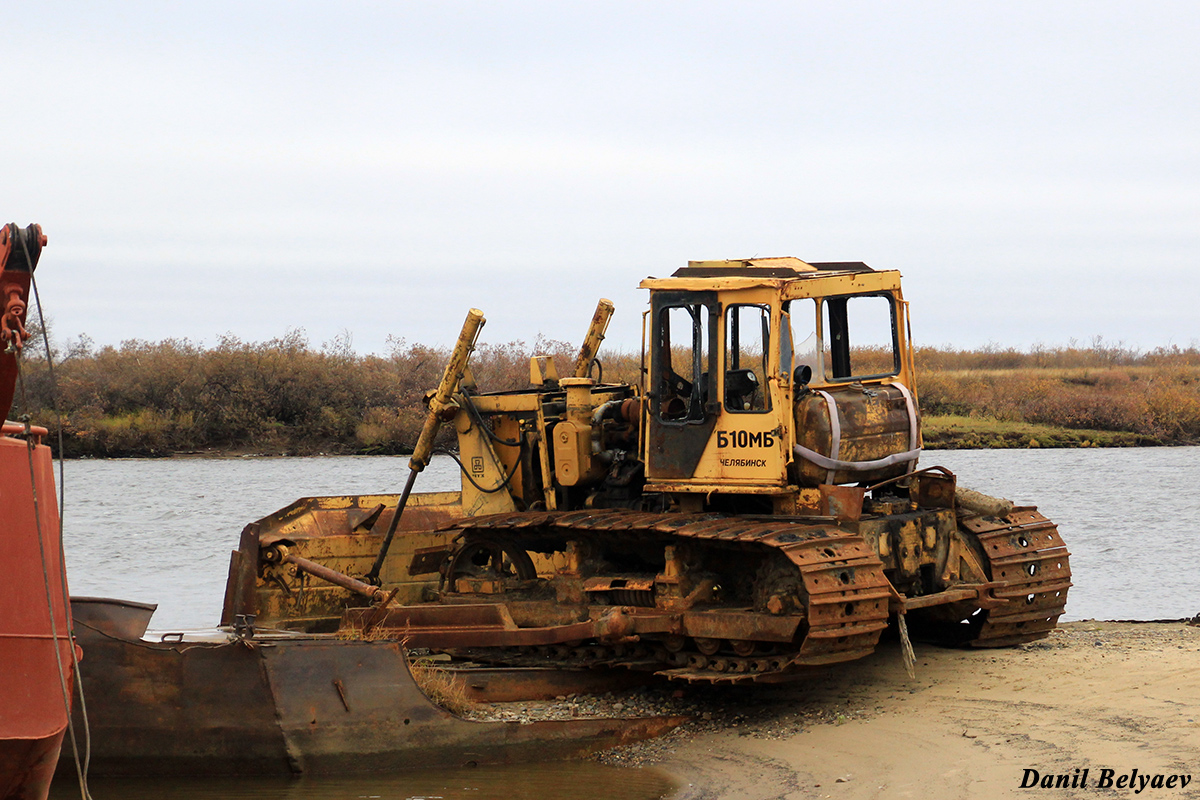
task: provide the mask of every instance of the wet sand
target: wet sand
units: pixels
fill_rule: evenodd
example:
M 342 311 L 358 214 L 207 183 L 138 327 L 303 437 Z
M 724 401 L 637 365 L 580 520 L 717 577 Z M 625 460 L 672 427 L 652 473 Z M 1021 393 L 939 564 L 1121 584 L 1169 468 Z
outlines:
M 743 691 L 710 700 L 735 721 L 681 732 L 614 756 L 616 762 L 655 764 L 679 777 L 678 800 L 796 798 L 923 798 L 927 800 L 1020 797 L 1200 797 L 1200 628 L 1180 623 L 1124 623 L 1084 621 L 1064 624 L 1048 640 L 1005 650 L 954 650 L 916 644 L 916 678 L 907 677 L 896 642 L 885 643 L 874 656 L 817 678 L 807 685 L 769 689 L 761 701 Z M 1192 775 L 1189 786 L 1135 788 L 1101 788 L 1106 768 L 1114 782 L 1136 769 L 1140 777 Z M 1066 775 L 1075 788 L 1020 788 L 1029 768 L 1040 775 Z

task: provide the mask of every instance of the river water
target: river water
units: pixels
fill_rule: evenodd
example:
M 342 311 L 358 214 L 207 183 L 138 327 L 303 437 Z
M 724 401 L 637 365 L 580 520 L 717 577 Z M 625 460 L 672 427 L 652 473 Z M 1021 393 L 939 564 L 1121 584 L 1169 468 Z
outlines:
M 71 593 L 122 598 L 159 604 L 151 628 L 160 631 L 212 626 L 219 620 L 229 556 L 244 525 L 307 495 L 396 493 L 407 475 L 407 457 L 319 457 L 80 461 L 65 463 L 66 508 L 64 534 Z M 1200 613 L 1200 585 L 1195 572 L 1200 560 L 1200 447 L 1139 449 L 928 451 L 921 465 L 942 464 L 958 474 L 961 485 L 1036 506 L 1057 523 L 1071 553 L 1073 582 L 1065 619 L 1179 619 Z M 95 798 L 242 798 L 333 800 L 337 798 L 474 798 L 652 799 L 668 796 L 673 790 L 670 777 L 654 770 L 621 770 L 585 762 L 420 775 L 256 781 L 93 781 Z M 418 478 L 416 491 L 458 489 L 458 467 L 440 456 Z M 77 786 L 56 783 L 53 798 L 79 797 Z
M 305 495 L 397 493 L 407 475 L 407 457 L 368 457 L 82 460 L 65 463 L 66 510 L 64 536 L 72 594 L 107 596 L 159 604 L 151 628 L 165 630 L 213 626 L 219 619 L 230 551 L 236 547 L 242 527 Z M 921 466 L 944 465 L 957 474 L 961 485 L 1036 506 L 1057 524 L 1072 556 L 1073 582 L 1065 619 L 1180 619 L 1200 612 L 1200 447 L 1122 449 L 926 451 Z M 439 456 L 418 478 L 415 491 L 458 489 L 457 465 Z

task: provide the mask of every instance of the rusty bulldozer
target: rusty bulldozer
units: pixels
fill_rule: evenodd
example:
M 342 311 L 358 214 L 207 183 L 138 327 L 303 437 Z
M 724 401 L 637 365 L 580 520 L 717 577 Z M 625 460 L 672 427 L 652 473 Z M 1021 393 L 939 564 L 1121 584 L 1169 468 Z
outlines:
M 779 681 L 802 675 L 805 668 L 862 658 L 873 651 L 889 622 L 947 641 L 991 648 L 1047 637 L 1064 609 L 1070 578 L 1068 554 L 1054 525 L 1036 510 L 957 488 L 955 476 L 941 467 L 919 468 L 921 434 L 908 315 L 897 271 L 875 270 L 858 262 L 807 263 L 795 258 L 691 262 L 668 278 L 646 278 L 650 307 L 644 316 L 640 386 L 591 378 L 613 305 L 601 300 L 571 374 L 560 378 L 549 358 L 532 358 L 529 390 L 491 393 L 477 390 L 468 362 L 484 317 L 472 310 L 436 392 L 401 495 L 306 498 L 247 527 L 231 564 L 223 622 L 256 617 L 258 624 L 403 637 L 410 646 L 463 652 L 482 662 L 622 666 L 698 682 Z M 460 492 L 412 493 L 415 478 L 428 462 L 434 434 L 442 423 L 455 426 L 462 479 Z

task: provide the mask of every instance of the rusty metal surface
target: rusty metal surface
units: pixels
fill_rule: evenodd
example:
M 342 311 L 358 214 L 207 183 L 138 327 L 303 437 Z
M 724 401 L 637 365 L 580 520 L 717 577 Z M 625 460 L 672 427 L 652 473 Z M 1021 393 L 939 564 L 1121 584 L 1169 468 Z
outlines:
M 796 443 L 815 453 L 845 462 L 871 462 L 913 450 L 913 423 L 904 394 L 896 385 L 868 381 L 868 385 L 830 387 L 822 392 L 812 392 L 796 399 L 792 423 L 796 432 Z M 800 485 L 874 483 L 901 475 L 909 470 L 908 462 L 901 462 L 864 471 L 830 470 L 802 457 L 797 464 Z
M 1013 538 L 1040 531 L 1041 522 L 1009 518 L 996 527 L 959 528 L 956 511 L 984 513 L 955 499 L 955 476 L 943 467 L 914 469 L 921 445 L 907 312 L 897 274 L 843 261 L 811 266 L 791 258 L 693 264 L 670 279 L 647 279 L 651 310 L 644 316 L 642 386 L 595 383 L 588 372 L 611 308 L 602 303 L 571 376 L 559 380 L 550 359 L 533 358 L 530 389 L 480 394 L 464 365 L 482 315 L 473 311 L 433 402 L 422 441 L 435 426 L 454 420 L 465 477 L 461 492 L 448 499 L 409 501 L 432 512 L 388 560 L 380 532 L 395 528 L 414 476 L 400 497 L 329 498 L 297 504 L 250 527 L 232 561 L 225 611 L 257 612 L 261 621 L 308 631 L 342 629 L 361 637 L 383 633 L 436 649 L 516 650 L 560 664 L 651 668 L 685 681 L 771 680 L 872 653 L 891 613 L 917 612 L 913 619 L 985 645 L 1027 641 L 1055 625 L 1070 577 L 1060 540 L 1033 546 Z M 864 296 L 887 302 L 893 332 L 892 365 L 880 373 L 857 374 L 850 368 L 848 299 Z M 813 310 L 832 357 L 808 371 L 793 372 L 781 335 L 792 299 Z M 725 311 L 737 307 L 757 307 L 754 341 L 761 344 L 761 402 L 731 401 L 727 391 L 741 371 L 741 318 Z M 381 596 L 350 579 L 365 572 L 364 555 L 378 552 L 365 583 L 384 586 L 388 603 L 456 606 L 439 612 L 355 608 Z M 298 558 L 268 564 L 272 545 L 291 547 Z M 343 589 L 322 584 L 316 564 Z M 412 475 L 424 463 L 419 445 Z
M 987 612 L 987 618 L 973 645 L 979 647 L 998 647 L 1033 641 L 1048 636 L 1064 611 L 1071 577 L 1068 552 L 1054 524 L 1032 507 L 1019 507 L 1004 518 L 976 517 L 964 519 L 961 525 L 979 538 L 990 564 L 993 580 L 1007 585 L 995 591 L 995 596 L 1008 602 Z
M 823 484 L 819 486 L 821 503 L 819 509 L 821 515 L 833 517 L 840 520 L 857 520 L 861 518 L 865 494 L 865 490 L 859 487 Z
M 437 574 L 442 566 L 448 559 L 453 550 L 452 545 L 447 544 L 426 548 L 419 548 L 414 551 L 408 570 L 408 574 L 413 576 L 422 575 Z
M 571 374 L 577 378 L 588 377 L 593 362 L 596 358 L 615 307 L 610 300 L 602 298 L 598 303 L 582 345 L 572 368 Z
M 976 607 L 988 609 L 995 608 L 1005 605 L 1007 601 L 994 595 L 995 591 L 1005 586 L 1005 582 L 989 582 L 975 585 L 959 584 L 955 588 L 927 595 L 906 598 L 902 598 L 902 604 L 905 611 L 909 611 L 969 601 Z
M 0 798 L 7 800 L 44 800 L 48 794 L 66 731 L 65 727 L 56 733 L 44 737 L 28 739 L 10 739 L 0 738 Z
M 887 621 L 891 588 L 877 554 L 862 537 L 829 523 L 817 524 L 767 518 L 743 519 L 716 514 L 645 513 L 611 509 L 503 514 L 460 520 L 447 528 L 491 537 L 507 536 L 514 546 L 544 546 L 555 535 L 561 539 L 582 535 L 633 535 L 637 541 L 662 541 L 670 547 L 690 540 L 723 542 L 742 551 L 779 559 L 777 588 L 765 593 L 763 609 L 692 608 L 690 597 L 656 598 L 657 608 L 622 608 L 608 611 L 609 631 L 635 638 L 658 633 L 678 637 L 681 647 L 654 650 L 650 655 L 666 662 L 665 676 L 689 680 L 738 681 L 790 672 L 800 667 L 857 659 L 872 652 Z M 586 624 L 577 622 L 551 637 L 546 629 L 538 629 L 539 641 L 528 640 L 523 631 L 495 631 L 487 643 L 500 647 L 568 643 L 573 639 L 601 639 L 596 632 L 585 636 Z M 617 655 L 600 651 L 595 659 L 611 664 L 645 660 L 646 654 Z M 576 579 L 583 588 L 605 589 L 613 585 L 608 576 L 582 576 Z M 483 639 L 462 637 L 446 647 L 483 647 Z M 652 579 L 656 588 L 673 581 L 670 561 L 662 574 Z
M 286 626 L 309 630 L 334 630 L 351 596 L 345 589 L 315 578 L 294 564 L 263 563 L 273 544 L 283 546 L 292 554 L 347 576 L 361 576 L 368 572 L 391 522 L 398 495 L 306 497 L 249 525 L 242 532 L 239 546 L 231 555 L 221 624 L 232 625 L 238 616 L 256 616 L 261 626 Z M 410 569 L 417 554 L 446 549 L 453 536 L 435 531 L 462 514 L 458 492 L 414 494 L 409 500 L 388 557 L 379 576 L 382 590 L 399 590 L 395 602 L 402 604 L 420 603 L 438 586 L 437 571 L 414 574 Z
M 23 229 L 12 223 L 0 227 L 0 423 L 5 420 L 11 407 L 18 370 L 18 354 L 30 334 L 26 329 L 27 304 L 33 273 L 47 240 L 39 225 L 32 224 Z
M 465 668 L 450 666 L 444 670 L 460 679 L 469 698 L 478 702 L 506 702 L 526 700 L 551 700 L 561 696 L 576 694 L 597 694 L 645 685 L 656 679 L 648 673 L 623 670 L 570 669 L 544 666 L 497 668 L 477 667 Z
M 401 639 L 410 647 L 428 647 L 437 649 L 534 646 L 574 642 L 582 639 L 619 640 L 633 635 L 665 633 L 708 639 L 728 637 L 733 633 L 739 639 L 787 643 L 792 641 L 803 618 L 799 615 L 775 616 L 739 611 L 708 610 L 677 613 L 630 607 L 613 607 L 584 622 L 559 622 L 541 626 L 518 626 L 507 603 L 483 604 L 424 605 L 386 609 L 348 609 L 343 619 L 342 631 L 367 630 Z M 520 603 L 514 602 L 524 620 L 533 617 Z
M 118 599 L 81 596 L 71 596 L 71 612 L 74 620 L 112 636 L 133 640 L 142 638 L 158 605 Z
M 606 629 L 604 619 L 544 627 L 517 627 L 503 605 L 426 605 L 388 609 L 382 618 L 373 610 L 349 609 L 346 613 L 344 629 L 366 628 L 400 638 L 410 647 L 426 647 L 439 648 L 528 646 L 554 644 L 603 636 Z
M 371 599 L 376 599 L 386 594 L 383 590 L 370 584 L 359 581 L 344 574 L 302 557 L 289 553 L 282 556 L 281 562 L 293 564 L 313 576 Z
M 78 632 L 88 655 L 82 680 L 86 687 L 93 744 L 91 774 L 98 776 L 270 775 L 396 770 L 507 763 L 566 758 L 660 734 L 684 721 L 679 718 L 639 720 L 577 720 L 528 724 L 468 722 L 432 704 L 411 677 L 399 641 L 356 641 L 320 636 L 269 637 L 223 642 L 150 643 L 116 638 L 81 624 Z M 59 770 L 74 770 L 64 759 Z

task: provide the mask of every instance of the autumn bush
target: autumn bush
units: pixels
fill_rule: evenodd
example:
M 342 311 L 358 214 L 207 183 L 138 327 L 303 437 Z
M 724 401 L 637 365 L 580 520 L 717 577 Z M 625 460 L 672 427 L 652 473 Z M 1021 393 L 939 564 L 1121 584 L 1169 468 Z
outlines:
M 1200 353 L 1196 349 L 1162 348 L 1143 354 L 1098 343 L 1092 348 L 1039 348 L 1029 353 L 993 349 L 965 352 L 924 348 L 917 353 L 918 380 L 921 408 L 926 415 L 956 415 L 1054 426 L 1063 428 L 1129 432 L 1159 443 L 1200 443 Z
M 346 336 L 314 348 L 301 330 L 257 344 L 226 335 L 209 348 L 187 340 L 133 341 L 97 348 L 84 338 L 57 350 L 54 389 L 43 352 L 32 349 L 23 362 L 23 383 L 13 415 L 29 411 L 37 422 L 56 428 L 60 417 L 67 456 L 162 455 L 184 451 L 230 451 L 276 453 L 407 453 L 415 443 L 425 416 L 423 394 L 438 384 L 449 350 L 392 339 L 385 354 L 357 355 Z M 1027 352 L 993 346 L 970 351 L 924 347 L 917 350 L 918 392 L 923 414 L 1043 425 L 1075 430 L 1130 432 L 1146 442 L 1200 443 L 1200 350 L 1171 347 L 1140 353 L 1094 340 L 1090 347 L 1034 348 Z M 569 374 L 577 351 L 573 344 L 540 337 L 531 344 L 520 341 L 481 344 L 471 358 L 472 371 L 480 390 L 517 390 L 529 385 L 529 357 L 552 355 L 561 377 Z M 608 382 L 639 383 L 641 364 L 639 352 L 603 351 L 591 374 Z M 885 351 L 858 351 L 851 358 L 857 369 L 886 371 L 889 356 Z M 440 447 L 453 447 L 452 431 L 443 429 Z
M 18 406 L 13 413 L 29 410 L 38 421 L 56 429 L 55 405 L 60 412 L 65 454 L 72 456 L 162 455 L 183 451 L 230 450 L 273 453 L 407 453 L 415 443 L 426 415 L 422 396 L 439 382 L 449 350 L 391 339 L 387 355 L 357 355 L 341 340 L 314 349 L 300 330 L 280 338 L 253 344 L 228 335 L 208 349 L 186 340 L 134 341 L 93 349 L 87 341 L 66 348 L 55 366 L 56 392 L 52 388 L 44 355 L 33 354 L 24 363 L 26 409 Z M 529 385 L 529 357 L 535 354 L 552 355 L 564 376 L 575 358 L 572 345 L 540 338 L 531 346 L 519 341 L 480 345 L 471 359 L 472 369 L 480 388 L 491 390 L 519 389 Z M 452 446 L 452 432 L 443 429 L 440 446 Z

